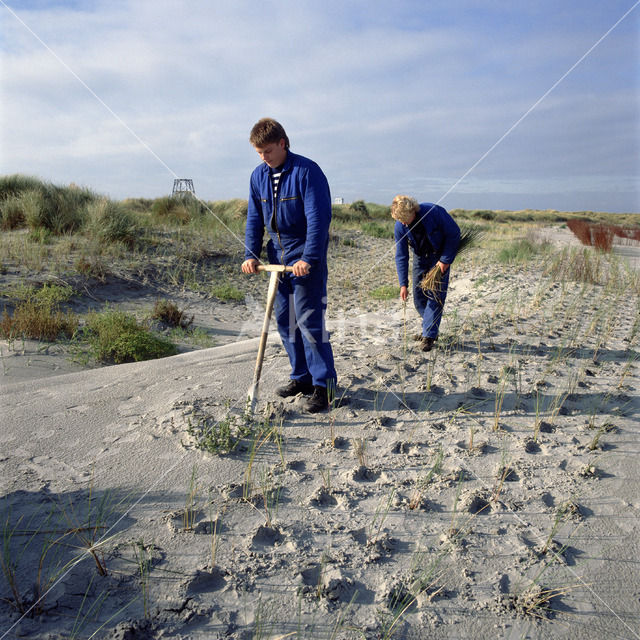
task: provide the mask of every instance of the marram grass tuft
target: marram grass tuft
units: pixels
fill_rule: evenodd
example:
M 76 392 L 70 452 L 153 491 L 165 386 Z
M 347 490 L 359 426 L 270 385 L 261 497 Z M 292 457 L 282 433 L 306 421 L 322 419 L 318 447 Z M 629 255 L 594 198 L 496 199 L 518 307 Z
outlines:
M 442 272 L 437 264 L 425 274 L 420 283 L 421 289 L 426 293 L 431 292 L 438 301 L 442 288 Z M 459 257 L 465 253 L 484 235 L 484 231 L 480 228 L 475 226 L 462 226 L 460 240 L 456 256 Z

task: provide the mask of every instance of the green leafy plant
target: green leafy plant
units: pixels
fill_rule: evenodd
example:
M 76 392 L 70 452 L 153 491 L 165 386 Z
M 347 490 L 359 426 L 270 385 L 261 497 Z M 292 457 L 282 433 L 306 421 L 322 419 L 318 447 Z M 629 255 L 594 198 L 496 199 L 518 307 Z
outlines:
M 242 441 L 250 437 L 254 431 L 254 424 L 243 416 L 233 415 L 228 406 L 226 415 L 219 420 L 207 415 L 200 415 L 193 421 L 189 418 L 187 430 L 188 434 L 195 439 L 195 448 L 217 455 L 228 454 L 235 450 Z
M 85 332 L 90 345 L 93 357 L 100 362 L 112 363 L 120 363 L 147 360 L 171 356 L 177 353 L 176 345 L 161 337 L 156 335 L 141 325 L 133 315 L 110 309 L 101 312 L 92 312 L 88 314 Z

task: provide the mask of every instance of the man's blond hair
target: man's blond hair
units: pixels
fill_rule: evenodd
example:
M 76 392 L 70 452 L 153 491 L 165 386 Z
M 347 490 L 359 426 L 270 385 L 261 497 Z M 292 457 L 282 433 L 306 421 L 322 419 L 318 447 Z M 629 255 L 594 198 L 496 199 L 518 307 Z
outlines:
M 406 224 L 410 223 L 419 211 L 419 205 L 416 199 L 406 195 L 398 195 L 394 197 L 391 206 L 391 215 L 394 219 Z

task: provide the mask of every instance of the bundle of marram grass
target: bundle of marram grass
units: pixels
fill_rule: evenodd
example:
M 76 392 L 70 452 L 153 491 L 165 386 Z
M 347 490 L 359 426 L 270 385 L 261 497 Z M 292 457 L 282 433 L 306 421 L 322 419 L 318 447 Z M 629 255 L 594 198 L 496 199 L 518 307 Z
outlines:
M 420 286 L 425 294 L 432 293 L 437 300 L 439 300 L 439 295 L 442 289 L 442 282 L 443 274 L 440 269 L 437 264 L 425 274 L 420 282 Z M 459 245 L 456 255 L 457 258 L 465 253 L 480 240 L 484 233 L 478 226 L 465 225 L 460 227 L 461 232 Z

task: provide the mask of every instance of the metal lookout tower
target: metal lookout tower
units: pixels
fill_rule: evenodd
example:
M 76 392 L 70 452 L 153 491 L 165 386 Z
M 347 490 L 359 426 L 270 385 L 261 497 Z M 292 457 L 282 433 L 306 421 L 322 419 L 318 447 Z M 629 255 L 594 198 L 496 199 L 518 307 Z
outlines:
M 195 197 L 195 192 L 192 179 L 176 178 L 178 179 L 174 179 L 172 194 L 172 197 L 185 197 L 190 195 Z

